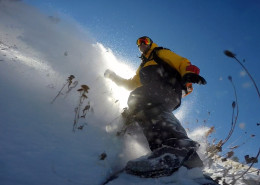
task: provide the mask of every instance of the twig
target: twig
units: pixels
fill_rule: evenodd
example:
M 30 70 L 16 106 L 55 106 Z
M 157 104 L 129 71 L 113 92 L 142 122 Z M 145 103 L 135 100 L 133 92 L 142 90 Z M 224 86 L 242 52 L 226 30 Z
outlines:
M 259 150 L 255 158 L 255 160 L 253 160 L 253 161 L 247 170 L 240 176 L 236 179 L 234 180 L 235 182 L 239 179 L 243 177 L 252 167 L 256 162 L 259 156 L 260 152 L 260 147 Z
M 231 129 L 227 137 L 223 142 L 221 146 L 223 146 L 230 138 L 234 131 L 237 121 L 239 113 L 238 101 L 236 89 L 231 76 L 228 77 L 228 78 L 230 81 L 232 85 L 234 90 L 235 98 L 236 99 L 235 102 L 232 103 L 233 112 L 232 113 L 232 118 Z M 234 116 L 235 106 L 237 108 L 235 119 Z
M 233 58 L 239 63 L 249 76 L 253 83 L 255 87 L 258 94 L 259 99 L 260 97 L 260 93 L 258 88 L 256 84 L 256 83 L 251 75 L 244 65 L 237 59 L 235 54 L 227 50 L 224 51 L 224 52 L 226 56 Z
M 76 82 L 73 82 L 73 86 L 69 87 L 68 88 L 67 92 L 65 93 L 67 94 L 74 88 L 78 85 L 78 81 L 74 81 Z
M 80 117 L 79 115 L 81 110 L 82 105 L 84 101 L 84 100 L 88 98 L 86 94 L 88 93 L 89 87 L 86 85 L 81 85 L 81 88 L 77 90 L 79 91 L 77 92 L 80 92 L 80 96 L 78 105 L 75 109 L 75 114 L 73 126 L 73 131 L 74 133 L 77 126 L 78 121 Z M 89 107 L 90 109 L 90 106 Z
M 69 82 L 66 82 L 56 96 L 51 102 L 52 105 L 54 102 L 61 93 L 64 88 Z
M 61 93 L 65 86 L 68 84 L 68 89 L 69 89 L 67 93 L 69 93 L 70 89 L 71 91 L 70 84 L 71 86 L 73 79 L 76 77 L 74 75 L 70 75 L 67 80 L 67 81 L 63 86 L 56 96 L 51 102 L 52 105 L 54 102 L 60 94 L 63 94 Z M 76 80 L 75 88 L 78 82 Z M 72 88 L 74 88 L 73 86 Z

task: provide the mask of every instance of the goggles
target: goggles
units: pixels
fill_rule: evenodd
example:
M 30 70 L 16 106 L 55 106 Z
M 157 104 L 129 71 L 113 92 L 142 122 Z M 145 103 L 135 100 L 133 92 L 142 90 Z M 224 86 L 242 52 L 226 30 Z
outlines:
M 143 42 L 145 45 L 150 45 L 152 42 L 150 38 L 146 37 L 142 37 L 138 39 L 136 43 L 139 47 Z

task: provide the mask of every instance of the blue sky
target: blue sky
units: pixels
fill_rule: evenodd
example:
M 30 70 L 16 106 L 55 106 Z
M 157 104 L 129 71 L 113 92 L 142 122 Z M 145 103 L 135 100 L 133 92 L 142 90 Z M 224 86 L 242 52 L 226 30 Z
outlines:
M 236 152 L 242 157 L 246 150 L 251 155 L 255 155 L 259 147 L 259 131 L 260 127 L 256 124 L 260 122 L 260 102 L 256 92 L 252 83 L 248 77 L 237 63 L 223 54 L 223 50 L 227 49 L 237 54 L 237 57 L 242 60 L 245 59 L 245 65 L 253 76 L 258 86 L 260 86 L 259 60 L 260 56 L 260 1 L 254 0 L 249 1 L 235 0 L 206 1 L 200 0 L 195 1 L 191 0 L 180 1 L 174 0 L 157 1 L 155 0 L 138 0 L 128 1 L 124 0 L 98 1 L 71 1 L 59 0 L 51 1 L 47 0 L 43 1 L 37 0 L 23 0 L 27 3 L 37 7 L 42 11 L 49 15 L 60 16 L 69 16 L 78 22 L 99 42 L 112 49 L 115 54 L 119 57 L 125 58 L 132 65 L 138 67 L 139 63 L 139 52 L 135 44 L 137 38 L 144 35 L 150 36 L 158 45 L 166 47 L 179 54 L 187 58 L 201 69 L 201 75 L 205 77 L 208 82 L 207 86 L 195 86 L 195 92 L 183 100 L 189 102 L 195 102 L 192 108 L 193 114 L 187 116 L 187 122 L 194 123 L 198 119 L 200 123 L 204 120 L 208 118 L 208 112 L 211 112 L 207 125 L 216 127 L 218 139 L 226 137 L 230 128 L 232 109 L 231 104 L 234 99 L 234 94 L 232 86 L 226 77 L 232 75 L 238 94 L 239 112 L 238 125 L 231 139 L 233 141 L 239 140 L 235 144 L 241 144 L 249 138 L 251 134 L 255 134 L 256 138 L 252 138 Z M 239 128 L 239 124 L 245 126 L 243 129 Z M 239 139 L 240 135 L 244 135 L 243 139 Z

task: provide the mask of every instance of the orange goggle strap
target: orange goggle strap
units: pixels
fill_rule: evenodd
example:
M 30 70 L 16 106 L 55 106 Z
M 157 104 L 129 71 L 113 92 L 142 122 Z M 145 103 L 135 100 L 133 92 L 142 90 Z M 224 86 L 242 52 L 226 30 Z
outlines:
M 145 45 L 150 45 L 152 42 L 152 40 L 148 37 L 142 37 L 138 39 L 136 43 L 139 47 L 143 42 Z
M 193 90 L 192 83 L 186 83 L 185 87 L 186 85 L 186 89 L 185 94 L 183 97 L 184 97 L 190 94 Z
M 187 83 L 186 86 L 188 93 L 193 91 L 192 83 Z

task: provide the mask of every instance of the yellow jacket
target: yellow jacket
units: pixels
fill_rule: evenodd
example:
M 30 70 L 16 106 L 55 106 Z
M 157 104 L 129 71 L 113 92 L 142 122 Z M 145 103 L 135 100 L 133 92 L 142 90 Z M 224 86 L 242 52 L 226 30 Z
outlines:
M 169 50 L 165 49 L 162 49 L 157 52 L 157 56 L 172 67 L 179 72 L 180 76 L 182 77 L 187 73 L 191 73 L 191 71 L 187 71 L 187 66 L 189 66 L 191 65 L 188 59 L 184 58 Z M 132 78 L 128 79 L 124 79 L 119 77 L 116 79 L 113 80 L 117 83 L 117 84 L 125 87 L 130 90 L 133 90 L 138 87 L 142 86 L 141 82 L 140 81 L 140 77 L 139 73 L 141 69 L 151 65 L 159 65 L 153 60 L 153 56 L 152 59 L 146 62 L 143 66 L 141 64 L 139 67 L 136 72 L 136 73 Z M 153 50 L 155 48 L 159 46 L 153 42 L 150 49 L 144 56 L 144 57 L 148 58 Z

